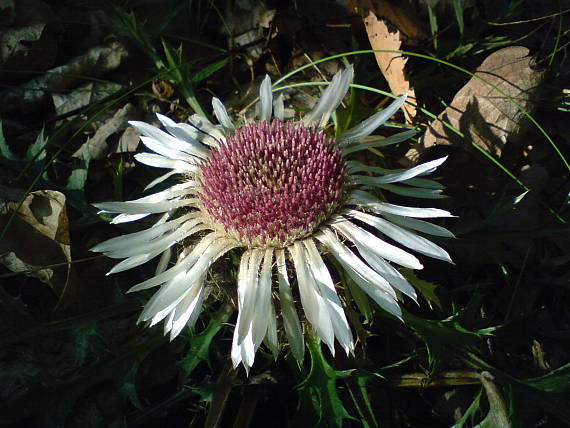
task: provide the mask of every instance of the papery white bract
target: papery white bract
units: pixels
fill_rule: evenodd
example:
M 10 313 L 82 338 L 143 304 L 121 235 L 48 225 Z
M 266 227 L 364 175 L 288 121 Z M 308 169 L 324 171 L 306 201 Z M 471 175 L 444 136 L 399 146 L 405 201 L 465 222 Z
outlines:
M 135 155 L 140 163 L 170 171 L 151 183 L 150 187 L 176 175 L 180 182 L 162 191 L 131 201 L 94 204 L 103 212 L 117 214 L 113 223 L 133 221 L 158 213 L 158 220 L 148 229 L 108 240 L 91 249 L 122 260 L 109 273 L 127 270 L 159 257 L 156 275 L 132 287 L 130 291 L 159 287 L 142 312 L 140 319 L 154 325 L 164 320 L 165 331 L 173 338 L 196 321 L 206 294 L 206 276 L 212 264 L 234 248 L 242 250 L 237 281 L 238 315 L 233 338 L 231 357 L 235 367 L 241 363 L 248 369 L 253 365 L 256 351 L 263 341 L 276 353 L 279 348 L 276 311 L 279 306 L 284 332 L 294 357 L 302 361 L 304 354 L 303 322 L 307 322 L 334 355 L 336 341 L 347 354 L 354 349 L 353 336 L 332 276 L 322 255 L 334 260 L 357 285 L 385 311 L 400 319 L 402 313 L 399 302 L 404 294 L 416 301 L 416 291 L 396 267 L 422 269 L 422 263 L 409 251 L 451 262 L 445 250 L 419 234 L 453 237 L 448 230 L 420 219 L 452 216 L 442 209 L 399 206 L 379 200 L 373 193 L 375 189 L 418 198 L 440 198 L 442 189 L 440 185 L 422 177 L 434 171 L 446 158 L 439 159 L 408 169 L 391 171 L 350 160 L 351 154 L 375 146 L 384 146 L 408 139 L 414 132 L 406 131 L 375 143 L 359 143 L 395 113 L 406 100 L 402 95 L 385 109 L 334 139 L 323 130 L 353 81 L 353 69 L 349 68 L 336 74 L 313 110 L 300 121 L 284 121 L 282 97 L 273 98 L 269 76 L 261 84 L 257 120 L 240 126 L 234 124 L 221 101 L 214 97 L 212 104 L 219 126 L 198 115 L 191 116 L 189 123 L 177 123 L 162 115 L 157 116 L 167 132 L 142 122 L 130 122 L 142 134 L 141 141 L 153 152 Z M 176 245 L 182 245 L 174 266 L 168 267 Z M 297 295 L 304 313 L 300 318 L 295 301 Z

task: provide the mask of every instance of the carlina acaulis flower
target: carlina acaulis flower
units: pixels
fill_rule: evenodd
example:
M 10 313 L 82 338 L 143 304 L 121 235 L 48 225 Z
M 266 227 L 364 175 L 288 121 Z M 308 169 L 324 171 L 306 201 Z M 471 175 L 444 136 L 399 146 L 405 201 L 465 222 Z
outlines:
M 177 123 L 162 115 L 157 115 L 166 132 L 144 122 L 130 122 L 140 133 L 143 144 L 155 153 L 138 153 L 135 158 L 141 163 L 170 171 L 151 183 L 149 188 L 177 174 L 179 182 L 164 190 L 132 201 L 95 203 L 102 212 L 119 214 L 111 222 L 116 223 L 135 221 L 157 213 L 158 219 L 150 228 L 108 240 L 91 249 L 122 260 L 109 273 L 122 272 L 159 257 L 156 275 L 132 287 L 129 291 L 160 287 L 144 308 L 139 320 L 154 325 L 164 320 L 165 332 L 173 339 L 187 326 L 193 327 L 209 290 L 205 280 L 210 266 L 233 248 L 241 253 L 237 282 L 238 312 L 231 352 L 234 367 L 242 363 L 247 371 L 253 365 L 256 351 L 263 341 L 276 354 L 279 348 L 277 306 L 291 352 L 300 361 L 304 355 L 303 325 L 309 325 L 334 355 L 336 341 L 347 354 L 354 349 L 353 336 L 334 282 L 323 255 L 329 259 L 386 312 L 401 319 L 402 313 L 399 303 L 404 295 L 416 301 L 416 292 L 396 266 L 422 270 L 422 263 L 409 251 L 450 262 L 448 252 L 422 236 L 453 237 L 450 231 L 421 219 L 452 216 L 442 209 L 400 206 L 388 203 L 376 197 L 373 192 L 378 190 L 414 198 L 441 198 L 442 186 L 421 176 L 428 175 L 444 162 L 443 158 L 401 170 L 387 170 L 350 159 L 352 154 L 373 147 L 383 147 L 409 139 L 415 131 L 406 131 L 387 138 L 365 143 L 360 142 L 399 110 L 407 97 L 401 96 L 386 108 L 335 138 L 323 129 L 353 83 L 353 68 L 349 67 L 335 75 L 314 109 L 301 120 L 285 120 L 282 96 L 274 98 L 269 76 L 261 84 L 257 120 L 240 126 L 234 124 L 221 101 L 214 97 L 212 104 L 218 126 L 198 114 L 189 118 L 189 123 Z M 170 266 L 174 251 L 178 249 L 175 264 Z M 300 298 L 302 313 L 294 300 Z

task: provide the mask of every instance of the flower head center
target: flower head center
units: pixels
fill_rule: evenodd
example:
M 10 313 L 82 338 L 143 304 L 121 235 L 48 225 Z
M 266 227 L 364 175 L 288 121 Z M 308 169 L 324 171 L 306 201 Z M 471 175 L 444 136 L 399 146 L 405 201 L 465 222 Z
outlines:
M 283 122 L 275 119 L 273 122 L 259 122 L 246 125 L 240 128 L 217 148 L 212 151 L 210 157 L 202 164 L 198 197 L 214 224 L 247 246 L 285 246 L 296 240 L 312 234 L 325 219 L 339 206 L 345 180 L 346 164 L 341 153 L 334 145 L 334 140 L 316 128 L 306 126 L 299 122 Z

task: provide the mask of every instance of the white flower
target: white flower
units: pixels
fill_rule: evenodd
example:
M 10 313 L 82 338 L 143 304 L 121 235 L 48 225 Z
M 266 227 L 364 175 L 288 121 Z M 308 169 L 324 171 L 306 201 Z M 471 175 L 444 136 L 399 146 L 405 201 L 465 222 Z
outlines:
M 346 94 L 353 79 L 353 69 L 349 68 L 336 74 L 317 105 L 302 121 L 284 121 L 282 97 L 273 98 L 270 79 L 266 77 L 261 86 L 257 121 L 238 127 L 231 120 L 223 104 L 215 97 L 212 104 L 219 126 L 198 115 L 191 116 L 188 123 L 176 123 L 163 115 L 157 115 L 167 132 L 142 122 L 130 122 L 142 135 L 141 140 L 153 153 L 136 154 L 137 160 L 149 166 L 170 169 L 168 173 L 151 183 L 150 187 L 176 174 L 180 182 L 162 191 L 131 201 L 94 204 L 103 212 L 117 214 L 112 223 L 135 221 L 153 214 L 160 214 L 158 221 L 149 229 L 110 239 L 92 249 L 114 258 L 124 258 L 109 273 L 122 272 L 160 256 L 155 276 L 133 287 L 129 291 L 160 287 L 141 312 L 140 321 L 149 321 L 151 326 L 163 321 L 172 339 L 197 320 L 206 292 L 205 279 L 210 266 L 231 249 L 242 248 L 237 284 L 239 312 L 234 332 L 231 356 L 235 367 L 242 362 L 247 370 L 253 365 L 256 351 L 263 341 L 275 352 L 279 348 L 275 305 L 278 301 L 285 333 L 293 355 L 300 361 L 304 355 L 303 327 L 295 304 L 295 295 L 300 297 L 305 319 L 334 355 L 334 339 L 348 354 L 354 347 L 353 336 L 334 282 L 321 254 L 331 259 L 386 312 L 401 319 L 400 301 L 404 294 L 416 301 L 415 290 L 395 266 L 422 269 L 421 262 L 407 250 L 451 262 L 446 251 L 417 233 L 447 237 L 453 236 L 448 230 L 419 219 L 452 216 L 441 209 L 398 206 L 381 201 L 371 193 L 375 189 L 418 198 L 436 198 L 441 196 L 441 185 L 423 178 L 444 162 L 445 157 L 409 169 L 390 171 L 349 160 L 351 154 L 374 146 L 381 147 L 408 139 L 414 132 L 407 131 L 373 143 L 358 143 L 392 116 L 406 100 L 402 95 L 389 106 L 336 138 L 328 136 L 323 129 Z M 182 244 L 174 266 L 168 267 L 175 244 Z M 293 270 L 297 280 L 291 283 Z

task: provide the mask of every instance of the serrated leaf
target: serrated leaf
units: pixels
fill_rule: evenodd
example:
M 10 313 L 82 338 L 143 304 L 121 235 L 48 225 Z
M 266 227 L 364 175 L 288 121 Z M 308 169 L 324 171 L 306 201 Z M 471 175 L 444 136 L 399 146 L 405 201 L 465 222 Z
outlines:
M 135 360 L 130 366 L 125 367 L 124 374 L 121 378 L 115 379 L 115 383 L 117 386 L 120 394 L 127 397 L 132 405 L 139 410 L 144 408 L 138 397 L 136 385 L 136 376 L 139 368 L 140 362 Z
M 49 139 L 45 137 L 44 132 L 43 127 L 33 144 L 29 146 L 24 157 L 24 161 L 33 162 L 35 163 L 44 161 L 46 157 L 45 147 L 49 141 Z
M 4 426 L 14 424 L 39 413 L 43 414 L 41 422 L 37 425 L 46 428 L 58 428 L 64 426 L 68 415 L 78 398 L 89 388 L 105 379 L 114 380 L 120 379 L 125 372 L 125 365 L 130 366 L 136 361 L 140 361 L 166 341 L 162 335 L 156 335 L 143 342 L 139 342 L 119 349 L 115 355 L 108 356 L 98 363 L 88 367 L 69 379 L 65 379 L 61 382 L 48 385 L 40 385 L 16 400 L 0 404 L 0 426 Z M 21 412 L 24 407 L 27 412 Z
M 328 362 L 323 354 L 320 342 L 312 333 L 307 334 L 307 343 L 311 357 L 311 368 L 309 374 L 297 387 L 302 390 L 308 390 L 315 411 L 318 417 L 319 421 L 323 426 L 342 427 L 344 419 L 355 419 L 348 414 L 344 407 L 337 390 L 337 381 L 350 375 L 353 370 L 339 371 L 335 370 Z
M 77 327 L 73 331 L 74 341 L 73 352 L 76 365 L 79 366 L 83 365 L 88 355 L 101 358 L 107 351 L 102 338 L 98 331 L 95 322 Z
M 3 132 L 2 121 L 0 121 L 0 155 L 7 160 L 16 161 L 18 160 L 16 156 L 13 154 L 8 146 Z
M 439 285 L 421 279 L 417 277 L 412 269 L 404 269 L 406 268 L 400 270 L 404 276 L 424 297 L 428 302 L 431 308 L 433 309 L 432 304 L 436 306 L 439 310 L 443 309 L 439 298 L 435 292 L 438 286 Z
M 207 360 L 211 343 L 217 333 L 227 321 L 233 312 L 233 309 L 228 305 L 226 305 L 213 315 L 207 327 L 200 334 L 192 336 L 189 340 L 190 345 L 190 349 L 186 356 L 180 360 L 179 364 L 184 373 L 184 378 L 188 377 L 201 362 Z
M 451 346 L 461 348 L 477 346 L 483 338 L 492 334 L 496 327 L 493 327 L 471 331 L 465 328 L 459 323 L 460 311 L 452 316 L 442 321 L 422 319 L 404 311 L 403 318 L 406 323 L 421 336 L 427 346 L 429 364 L 433 368 L 435 363 L 440 359 L 445 357 L 447 353 L 447 347 Z

